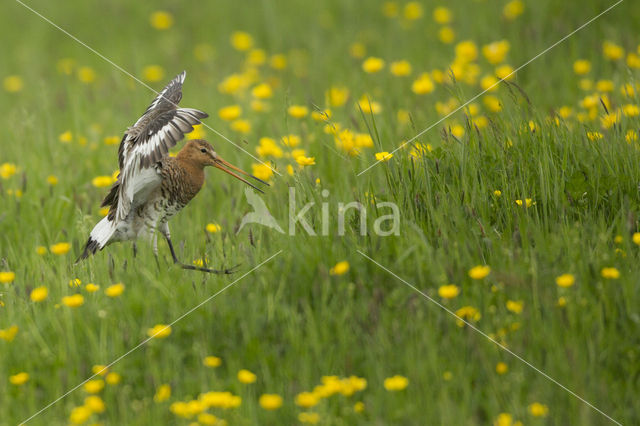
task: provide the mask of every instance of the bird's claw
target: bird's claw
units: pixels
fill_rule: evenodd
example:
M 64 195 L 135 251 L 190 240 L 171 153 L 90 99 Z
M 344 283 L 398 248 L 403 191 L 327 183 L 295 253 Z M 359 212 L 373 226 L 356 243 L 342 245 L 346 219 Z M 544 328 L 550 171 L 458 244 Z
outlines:
M 210 273 L 223 275 L 222 274 L 228 275 L 231 274 L 238 272 L 236 270 L 241 264 L 236 265 L 230 268 L 228 268 L 221 270 L 217 270 L 201 267 L 199 267 L 191 265 L 179 263 L 182 268 L 184 269 L 193 270 Z

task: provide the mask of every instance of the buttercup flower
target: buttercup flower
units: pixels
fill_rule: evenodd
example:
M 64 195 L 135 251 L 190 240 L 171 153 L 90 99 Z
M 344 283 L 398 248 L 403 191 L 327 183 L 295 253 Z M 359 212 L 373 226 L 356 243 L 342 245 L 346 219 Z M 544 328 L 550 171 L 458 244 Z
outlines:
M 562 274 L 556 278 L 556 283 L 559 287 L 563 287 L 565 288 L 573 286 L 575 282 L 575 277 L 571 274 Z
M 342 262 L 339 262 L 329 270 L 330 275 L 342 275 L 348 272 L 350 267 L 349 262 L 345 261 L 340 261 Z
M 404 389 L 409 385 L 409 381 L 406 377 L 397 375 L 384 379 L 384 386 L 387 391 L 399 391 Z
M 259 399 L 259 403 L 262 408 L 266 410 L 275 410 L 281 407 L 283 402 L 282 397 L 276 394 L 262 394 Z
M 241 383 L 248 384 L 253 383 L 257 380 L 257 376 L 253 373 L 248 370 L 244 369 L 240 369 L 237 374 L 237 378 Z
M 489 274 L 491 270 L 489 266 L 485 265 L 479 265 L 470 269 L 468 273 L 469 277 L 476 280 L 480 280 L 484 278 Z

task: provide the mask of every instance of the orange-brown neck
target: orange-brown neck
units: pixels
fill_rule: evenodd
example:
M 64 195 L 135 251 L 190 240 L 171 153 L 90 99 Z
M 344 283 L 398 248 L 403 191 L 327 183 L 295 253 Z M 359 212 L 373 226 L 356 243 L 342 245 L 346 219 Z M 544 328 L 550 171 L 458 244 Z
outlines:
M 194 195 L 199 191 L 204 183 L 205 174 L 204 173 L 204 169 L 205 165 L 200 162 L 196 161 L 189 155 L 182 155 L 184 150 L 181 150 L 176 157 L 176 161 L 183 170 L 184 172 L 184 181 L 183 183 L 185 191 Z

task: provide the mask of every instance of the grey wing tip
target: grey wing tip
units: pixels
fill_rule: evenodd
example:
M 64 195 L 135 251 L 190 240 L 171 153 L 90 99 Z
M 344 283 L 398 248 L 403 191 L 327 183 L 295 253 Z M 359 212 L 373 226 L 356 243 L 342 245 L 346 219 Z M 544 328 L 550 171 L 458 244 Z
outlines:
M 77 264 L 91 255 L 95 254 L 100 247 L 99 246 L 98 242 L 89 237 L 82 254 L 81 254 L 75 262 L 75 264 Z

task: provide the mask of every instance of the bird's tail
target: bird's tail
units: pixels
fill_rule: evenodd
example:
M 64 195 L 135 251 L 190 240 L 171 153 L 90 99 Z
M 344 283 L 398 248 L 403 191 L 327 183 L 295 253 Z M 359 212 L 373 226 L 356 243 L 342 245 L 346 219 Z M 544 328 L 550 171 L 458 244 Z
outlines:
M 116 229 L 116 224 L 114 220 L 110 220 L 108 216 L 102 219 L 93 229 L 91 232 L 83 252 L 76 261 L 77 263 L 95 253 L 103 248 L 108 244 Z

